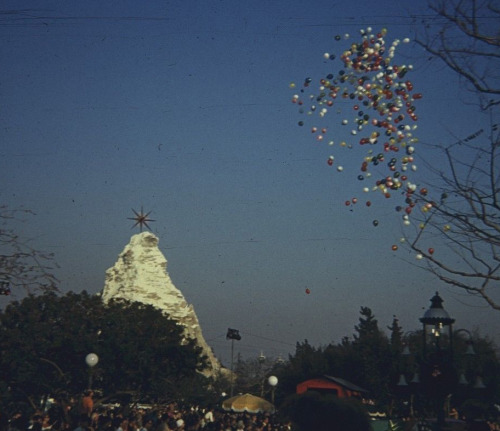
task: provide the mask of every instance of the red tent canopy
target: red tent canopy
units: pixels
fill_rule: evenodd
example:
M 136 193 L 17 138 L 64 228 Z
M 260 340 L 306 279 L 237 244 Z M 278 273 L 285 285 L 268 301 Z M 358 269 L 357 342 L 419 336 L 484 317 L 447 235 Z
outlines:
M 348 381 L 340 378 L 328 376 L 324 376 L 322 377 L 308 380 L 298 384 L 296 390 L 297 394 L 303 393 L 309 390 L 314 390 L 320 392 L 335 394 L 340 398 L 353 397 L 361 397 L 363 393 L 367 393 L 368 391 L 360 387 L 359 387 Z

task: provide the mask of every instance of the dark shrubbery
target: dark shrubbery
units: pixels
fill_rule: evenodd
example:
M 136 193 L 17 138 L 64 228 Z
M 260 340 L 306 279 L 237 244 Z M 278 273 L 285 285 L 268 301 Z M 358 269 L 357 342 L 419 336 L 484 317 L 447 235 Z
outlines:
M 300 431 L 371 431 L 370 419 L 367 412 L 359 401 L 353 398 L 347 399 L 341 399 L 331 395 L 326 395 L 313 391 L 309 391 L 300 395 L 292 395 L 287 399 L 282 407 L 282 413 L 291 419 Z

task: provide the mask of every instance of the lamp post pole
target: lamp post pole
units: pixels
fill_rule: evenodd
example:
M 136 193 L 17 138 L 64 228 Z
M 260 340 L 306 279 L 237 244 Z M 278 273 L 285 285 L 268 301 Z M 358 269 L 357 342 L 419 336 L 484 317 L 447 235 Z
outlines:
M 271 401 L 274 406 L 275 398 L 275 390 L 278 383 L 278 379 L 276 376 L 272 375 L 268 377 L 268 383 L 271 387 Z
M 85 357 L 85 361 L 89 368 L 89 372 L 88 389 L 92 389 L 93 371 L 94 367 L 96 366 L 99 361 L 99 358 L 97 354 L 93 353 L 90 353 Z
M 431 306 L 424 314 L 420 321 L 423 325 L 423 360 L 421 366 L 421 373 L 423 388 L 426 396 L 435 401 L 437 420 L 437 430 L 443 430 L 445 423 L 445 417 L 444 406 L 447 395 L 454 391 L 458 382 L 458 378 L 453 363 L 453 324 L 456 320 L 450 317 L 448 313 L 442 306 L 443 301 L 437 292 L 431 299 Z
M 476 353 L 473 346 L 472 334 L 466 329 L 453 330 L 454 318 L 450 317 L 442 305 L 443 301 L 437 292 L 431 300 L 431 306 L 420 320 L 423 325 L 422 332 L 422 340 L 423 344 L 419 353 L 409 362 L 418 365 L 409 384 L 407 380 L 408 375 L 408 357 L 413 356 L 409 346 L 409 335 L 413 335 L 414 342 L 417 337 L 417 332 L 408 332 L 403 336 L 404 342 L 401 354 L 405 359 L 401 367 L 401 373 L 395 387 L 398 392 L 406 395 L 410 394 L 410 416 L 414 415 L 413 406 L 414 400 L 426 403 L 431 401 L 436 412 L 436 425 L 434 430 L 441 431 L 445 429 L 445 404 L 449 408 L 451 399 L 459 403 L 470 396 L 470 390 L 477 391 L 486 388 L 479 374 L 468 373 L 470 365 L 469 361 Z M 457 349 L 464 352 L 460 358 L 456 353 Z M 469 384 L 467 373 L 473 382 Z M 467 334 L 467 339 L 463 338 L 462 333 Z M 451 410 L 457 416 L 457 411 Z M 459 377 L 458 368 L 461 372 Z M 419 402 L 420 407 L 424 406 Z
M 234 396 L 233 395 L 234 385 L 234 342 L 236 340 L 241 340 L 241 335 L 239 334 L 239 330 L 228 328 L 226 336 L 226 339 L 230 339 L 231 341 L 231 367 L 230 388 L 230 397 Z

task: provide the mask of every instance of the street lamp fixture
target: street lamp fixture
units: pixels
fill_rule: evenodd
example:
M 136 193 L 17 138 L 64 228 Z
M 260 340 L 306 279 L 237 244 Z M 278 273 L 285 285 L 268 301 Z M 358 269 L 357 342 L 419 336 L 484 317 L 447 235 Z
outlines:
M 97 354 L 93 353 L 89 353 L 86 357 L 85 360 L 86 364 L 90 367 L 92 368 L 93 367 L 99 362 L 99 358 Z
M 228 328 L 226 336 L 226 339 L 231 340 L 231 365 L 230 390 L 230 394 L 231 398 L 233 396 L 234 384 L 234 370 L 233 372 L 234 364 L 234 341 L 237 340 L 237 341 L 241 340 L 241 335 L 239 334 L 239 330 L 237 330 L 232 328 Z
M 271 400 L 272 404 L 274 404 L 275 398 L 275 390 L 278 383 L 278 379 L 276 376 L 272 375 L 268 377 L 268 383 L 271 387 Z
M 99 361 L 99 358 L 97 354 L 93 353 L 86 354 L 85 361 L 89 368 L 89 373 L 88 390 L 92 389 L 92 384 L 93 370 Z
M 453 330 L 454 320 L 443 307 L 443 300 L 437 292 L 431 299 L 431 306 L 419 320 L 422 324 L 423 343 L 421 353 L 417 354 L 415 372 L 409 386 L 405 373 L 401 373 L 396 386 L 401 393 L 411 393 L 410 400 L 410 414 L 413 415 L 413 399 L 418 396 L 422 396 L 421 400 L 425 402 L 433 402 L 437 417 L 437 431 L 445 428 L 445 416 L 444 411 L 445 401 L 454 393 L 458 398 L 469 384 L 466 375 L 462 372 L 459 377 L 456 368 L 461 361 L 456 361 L 454 357 L 454 342 L 461 340 L 466 344 L 464 358 L 471 358 L 475 353 L 471 333 L 465 329 Z M 484 389 L 485 385 L 480 377 L 476 377 L 474 385 L 468 387 L 475 389 Z M 402 356 L 408 358 L 411 354 L 408 342 L 403 347 Z M 464 332 L 467 336 L 466 341 L 460 336 Z
M 438 352 L 439 352 L 441 356 L 446 355 L 451 356 L 453 349 L 452 341 L 453 339 L 453 334 L 452 329 L 455 319 L 450 317 L 448 313 L 442 306 L 443 300 L 439 295 L 437 291 L 436 293 L 431 299 L 431 306 L 420 320 L 423 325 L 424 356 Z
M 421 366 L 421 371 L 422 389 L 427 398 L 434 401 L 437 415 L 437 426 L 440 431 L 445 426 L 444 403 L 447 395 L 455 391 L 458 381 L 458 377 L 455 369 L 453 365 L 453 324 L 455 321 L 443 307 L 443 300 L 437 292 L 431 299 L 431 306 L 424 314 L 420 321 L 423 325 L 423 356 Z

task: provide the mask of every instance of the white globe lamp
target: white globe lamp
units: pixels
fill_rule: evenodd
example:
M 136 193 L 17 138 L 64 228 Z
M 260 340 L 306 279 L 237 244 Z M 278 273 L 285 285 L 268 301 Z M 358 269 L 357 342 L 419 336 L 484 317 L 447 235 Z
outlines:
M 89 353 L 86 357 L 85 360 L 86 364 L 90 367 L 94 367 L 99 362 L 99 358 L 97 354 L 93 353 Z

